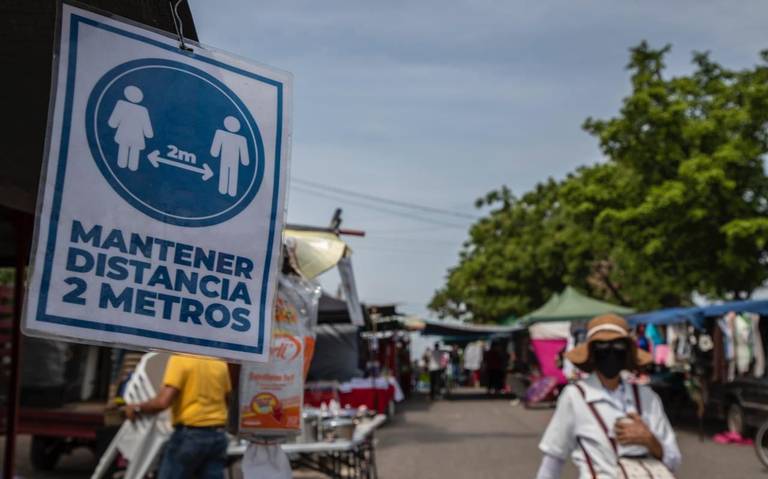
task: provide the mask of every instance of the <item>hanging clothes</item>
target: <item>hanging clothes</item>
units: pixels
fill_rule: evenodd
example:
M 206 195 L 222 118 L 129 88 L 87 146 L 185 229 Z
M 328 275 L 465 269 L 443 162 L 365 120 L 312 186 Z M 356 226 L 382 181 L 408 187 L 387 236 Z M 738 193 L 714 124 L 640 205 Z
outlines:
M 677 325 L 672 325 L 667 327 L 667 343 L 670 348 L 665 361 L 664 364 L 667 368 L 674 368 L 678 361 L 677 354 L 677 344 L 680 339 L 678 335 L 678 330 Z
M 563 373 L 566 378 L 570 379 L 576 377 L 578 374 L 578 370 L 572 362 L 567 359 L 568 358 L 563 357 Z M 574 335 L 570 335 L 568 339 L 566 345 L 565 352 L 567 352 L 574 348 L 576 344 L 576 341 Z
M 646 329 L 646 336 L 651 342 L 654 346 L 665 343 L 664 337 L 661 332 L 659 327 L 651 323 Z
M 727 362 L 725 350 L 725 335 L 719 321 L 712 331 L 712 372 L 711 379 L 712 383 L 718 384 L 725 381 L 727 374 Z M 698 342 L 701 343 L 701 337 Z
M 723 334 L 723 341 L 725 361 L 727 371 L 725 380 L 732 381 L 736 375 L 735 353 L 734 332 L 734 323 L 735 313 L 731 312 L 724 317 L 718 320 L 718 324 Z
M 749 317 L 742 315 L 735 315 L 733 318 L 733 335 L 735 347 L 735 354 L 736 372 L 740 375 L 747 374 L 750 370 L 753 357 L 753 333 L 751 321 Z
M 676 346 L 675 354 L 678 361 L 689 363 L 693 360 L 693 354 L 694 356 L 693 348 L 695 347 L 697 340 L 695 328 L 692 325 L 684 324 L 678 329 L 678 335 L 679 339 Z
M 668 344 L 660 344 L 655 346 L 653 353 L 654 363 L 658 365 L 665 365 L 670 355 L 670 349 Z
M 754 377 L 759 378 L 765 374 L 765 355 L 764 346 L 760 329 L 760 316 L 756 314 L 751 314 L 750 317 L 752 326 L 753 348 L 754 361 L 753 372 Z

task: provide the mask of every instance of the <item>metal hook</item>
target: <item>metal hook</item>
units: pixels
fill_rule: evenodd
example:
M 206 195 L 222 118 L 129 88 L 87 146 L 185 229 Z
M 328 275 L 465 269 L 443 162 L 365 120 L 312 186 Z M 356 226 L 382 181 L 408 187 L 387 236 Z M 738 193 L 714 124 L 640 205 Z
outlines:
M 174 25 L 179 41 L 179 48 L 186 51 L 192 52 L 194 50 L 192 48 L 187 46 L 184 40 L 183 29 L 183 24 L 180 16 L 178 12 L 178 7 L 182 0 L 177 0 L 173 4 L 173 0 L 169 0 L 169 5 L 171 9 L 172 18 Z

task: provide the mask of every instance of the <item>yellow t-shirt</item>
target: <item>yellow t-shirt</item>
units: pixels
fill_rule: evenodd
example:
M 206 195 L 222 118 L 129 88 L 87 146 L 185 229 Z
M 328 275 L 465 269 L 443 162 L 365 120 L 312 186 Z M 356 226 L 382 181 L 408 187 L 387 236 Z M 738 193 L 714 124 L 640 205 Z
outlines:
M 164 377 L 164 384 L 177 389 L 179 393 L 172 405 L 172 420 L 174 425 L 182 425 L 199 427 L 214 426 L 224 426 L 227 422 L 227 403 L 226 398 L 231 389 L 231 385 L 227 365 L 224 361 L 208 358 L 172 355 L 168 361 Z

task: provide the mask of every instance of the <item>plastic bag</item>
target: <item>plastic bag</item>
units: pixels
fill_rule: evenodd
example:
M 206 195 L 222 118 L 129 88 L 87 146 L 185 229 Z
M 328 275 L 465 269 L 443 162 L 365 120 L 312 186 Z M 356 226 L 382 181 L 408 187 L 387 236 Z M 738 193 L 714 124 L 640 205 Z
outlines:
M 320 288 L 318 284 L 292 275 L 280 275 L 272 333 L 270 359 L 268 363 L 246 363 L 241 367 L 239 402 L 239 435 L 248 439 L 288 437 L 301 433 L 304 384 L 314 350 Z
M 250 443 L 244 453 L 241 466 L 244 479 L 290 479 L 292 475 L 289 459 L 278 444 L 258 444 Z

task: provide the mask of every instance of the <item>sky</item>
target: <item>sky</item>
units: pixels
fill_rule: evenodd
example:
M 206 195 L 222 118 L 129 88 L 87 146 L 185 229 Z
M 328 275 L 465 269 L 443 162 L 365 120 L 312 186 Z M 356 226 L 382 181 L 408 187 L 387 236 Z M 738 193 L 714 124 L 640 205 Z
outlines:
M 759 50 L 767 48 L 766 1 L 647 0 L 517 1 L 392 0 L 387 2 L 349 1 L 319 1 L 189 0 L 200 42 L 294 74 L 291 186 L 287 198 L 287 222 L 327 226 L 336 206 L 343 209 L 343 227 L 366 230 L 365 238 L 346 238 L 354 252 L 353 260 L 360 298 L 369 304 L 396 302 L 405 313 L 427 316 L 430 297 L 443 283 L 448 269 L 455 264 L 473 217 L 483 214 L 474 208 L 475 199 L 506 184 L 517 195 L 550 177 L 561 178 L 578 166 L 603 161 L 595 139 L 580 129 L 586 117 L 607 118 L 616 114 L 629 90 L 627 71 L 628 49 L 644 39 L 657 48 L 669 43 L 674 47 L 667 60 L 669 74 L 688 73 L 692 51 L 710 51 L 714 60 L 734 69 L 757 64 Z M 450 215 L 403 208 L 342 193 L 338 189 L 449 211 Z M 336 293 L 338 275 L 331 271 L 320 280 L 331 293 Z

